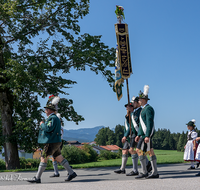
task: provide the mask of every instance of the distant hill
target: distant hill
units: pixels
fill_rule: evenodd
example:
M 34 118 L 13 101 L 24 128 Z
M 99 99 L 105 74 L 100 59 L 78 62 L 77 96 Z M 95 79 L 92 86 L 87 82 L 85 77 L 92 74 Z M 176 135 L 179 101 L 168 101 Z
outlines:
M 73 130 L 65 130 L 64 128 L 64 133 L 63 138 L 64 140 L 69 141 L 76 140 L 80 142 L 89 142 L 94 141 L 94 140 L 96 137 L 96 135 L 100 129 L 104 127 L 105 126 L 96 126 L 98 127 L 90 128 L 84 128 Z

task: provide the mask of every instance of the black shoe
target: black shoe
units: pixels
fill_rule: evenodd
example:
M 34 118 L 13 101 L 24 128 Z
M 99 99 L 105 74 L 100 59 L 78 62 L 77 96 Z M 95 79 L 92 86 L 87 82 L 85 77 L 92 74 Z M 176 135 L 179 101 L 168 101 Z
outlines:
M 65 181 L 70 181 L 78 175 L 74 172 L 75 173 L 73 173 L 70 175 L 68 177 Z
M 148 175 L 148 173 L 144 174 L 142 173 L 140 174 L 136 177 L 134 178 L 137 179 L 146 178 Z
M 195 169 L 196 168 L 192 166 L 189 168 L 187 169 L 190 170 Z
M 35 177 L 34 176 L 32 180 L 27 180 L 27 182 L 34 183 L 41 183 L 41 179 L 38 179 Z
M 200 176 L 200 172 L 199 172 L 194 176 Z
M 128 174 L 125 175 L 127 176 L 134 176 L 140 174 L 137 172 L 132 171 Z
M 118 174 L 125 174 L 127 172 L 124 170 L 119 169 L 114 171 L 114 172 Z
M 159 178 L 159 174 L 154 175 L 152 174 L 148 176 L 147 175 L 146 179 L 155 178 Z
M 147 171 L 149 172 L 153 171 L 152 170 L 151 162 L 149 161 L 146 167 Z
M 198 161 L 196 168 L 198 168 L 200 164 Z
M 52 174 L 54 175 L 50 176 L 50 178 L 57 177 L 61 176 L 59 175 L 61 174 Z

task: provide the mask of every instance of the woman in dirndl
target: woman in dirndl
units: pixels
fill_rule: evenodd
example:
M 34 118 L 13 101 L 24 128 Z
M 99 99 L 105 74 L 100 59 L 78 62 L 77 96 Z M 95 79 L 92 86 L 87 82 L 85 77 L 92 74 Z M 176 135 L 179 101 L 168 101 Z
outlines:
M 198 145 L 196 152 L 195 161 L 199 162 L 198 163 L 197 167 L 198 165 L 199 167 L 200 159 L 200 137 L 197 137 L 195 143 L 199 144 Z M 196 173 L 196 176 L 200 176 L 200 172 L 199 171 L 197 175 Z
M 196 125 L 195 124 L 196 121 L 194 119 L 190 121 L 186 124 L 189 131 L 187 137 L 187 142 L 184 148 L 185 148 L 184 155 L 184 160 L 190 162 L 191 162 L 191 165 L 188 169 L 188 170 L 195 169 L 194 163 L 195 157 L 196 144 L 195 141 L 197 137 L 197 133 L 194 128 L 195 128 Z

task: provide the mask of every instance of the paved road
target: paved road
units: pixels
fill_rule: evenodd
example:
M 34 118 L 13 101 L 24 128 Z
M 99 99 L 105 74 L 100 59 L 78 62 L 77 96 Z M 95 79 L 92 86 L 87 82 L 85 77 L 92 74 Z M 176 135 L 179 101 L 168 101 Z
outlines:
M 160 177 L 159 179 L 145 179 L 137 180 L 131 176 L 129 177 L 123 174 L 116 174 L 113 172 L 117 167 L 94 168 L 84 169 L 74 169 L 78 176 L 70 182 L 65 182 L 67 172 L 63 170 L 59 172 L 61 176 L 58 178 L 49 178 L 49 176 L 53 174 L 53 171 L 45 171 L 42 176 L 42 184 L 30 184 L 25 180 L 33 177 L 37 172 L 8 172 L 0 173 L 0 190 L 9 190 L 13 189 L 20 190 L 26 189 L 27 190 L 51 190 L 58 189 L 87 190 L 112 190 L 125 189 L 132 188 L 130 189 L 140 188 L 138 189 L 144 188 L 148 190 L 165 190 L 165 189 L 169 190 L 171 189 L 182 190 L 186 189 L 187 190 L 193 189 L 195 190 L 199 189 L 200 185 L 200 177 L 196 177 L 195 174 L 200 171 L 200 169 L 190 170 L 186 169 L 191 165 L 187 164 L 167 164 L 163 165 L 158 165 Z M 129 173 L 131 171 L 131 167 L 127 167 L 125 172 Z

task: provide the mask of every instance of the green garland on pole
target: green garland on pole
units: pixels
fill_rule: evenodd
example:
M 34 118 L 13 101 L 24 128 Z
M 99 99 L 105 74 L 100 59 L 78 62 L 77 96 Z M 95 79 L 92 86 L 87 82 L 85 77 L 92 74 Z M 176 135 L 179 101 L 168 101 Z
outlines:
M 115 12 L 117 17 L 118 17 L 122 16 L 123 18 L 124 19 L 125 19 L 124 12 L 123 13 L 124 9 L 122 6 L 116 5 L 116 9 Z

